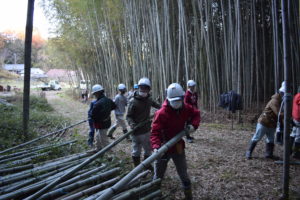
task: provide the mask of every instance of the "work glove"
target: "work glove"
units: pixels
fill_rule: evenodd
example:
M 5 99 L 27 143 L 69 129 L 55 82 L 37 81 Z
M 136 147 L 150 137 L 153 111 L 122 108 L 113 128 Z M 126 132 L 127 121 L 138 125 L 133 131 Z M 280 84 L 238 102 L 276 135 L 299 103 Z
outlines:
M 187 128 L 190 132 L 195 131 L 195 129 L 193 125 L 189 124 L 188 126 L 187 124 Z
M 159 149 L 153 149 L 153 153 L 156 153 L 158 150 Z

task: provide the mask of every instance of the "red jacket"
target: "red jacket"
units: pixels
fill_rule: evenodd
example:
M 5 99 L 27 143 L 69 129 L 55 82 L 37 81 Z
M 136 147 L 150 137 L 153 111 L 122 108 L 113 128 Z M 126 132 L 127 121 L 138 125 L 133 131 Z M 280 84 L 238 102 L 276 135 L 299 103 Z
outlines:
M 187 90 L 185 94 L 184 101 L 185 104 L 188 104 L 195 108 L 198 108 L 197 102 L 198 100 L 198 96 L 196 92 L 192 93 L 191 91 Z
M 293 104 L 292 115 L 294 120 L 300 121 L 300 93 L 298 93 L 294 96 L 293 100 Z
M 152 126 L 150 138 L 152 149 L 157 149 L 161 147 L 165 143 L 175 136 L 178 133 L 184 129 L 187 122 L 193 125 L 195 129 L 198 128 L 200 121 L 200 111 L 194 108 L 187 104 L 185 104 L 181 110 L 177 111 L 171 108 L 168 104 L 167 99 L 163 104 L 162 108 L 158 110 L 155 114 Z M 168 153 L 177 153 L 175 145 L 169 149 Z M 181 146 L 183 150 L 185 146 L 183 140 L 182 139 L 178 142 Z

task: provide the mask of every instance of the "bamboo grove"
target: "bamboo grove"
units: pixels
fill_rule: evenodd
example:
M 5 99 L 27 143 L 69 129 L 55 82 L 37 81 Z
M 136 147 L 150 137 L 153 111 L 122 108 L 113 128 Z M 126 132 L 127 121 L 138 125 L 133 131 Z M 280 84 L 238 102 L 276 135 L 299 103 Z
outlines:
M 186 80 L 193 79 L 198 83 L 201 104 L 211 110 L 215 110 L 220 94 L 233 89 L 242 95 L 245 108 L 260 107 L 260 103 L 267 100 L 280 86 L 283 76 L 283 55 L 281 13 L 281 1 L 275 0 L 266 1 L 262 0 L 230 0 L 226 1 L 212 0 L 94 0 L 88 1 L 72 0 L 52 0 L 43 2 L 49 17 L 59 26 L 55 31 L 55 36 L 50 40 L 50 44 L 59 59 L 68 67 L 78 70 L 87 79 L 94 83 L 103 84 L 108 95 L 114 95 L 118 83 L 124 83 L 130 87 L 140 78 L 145 76 L 151 78 L 153 97 L 164 96 L 165 89 L 171 82 L 178 82 L 185 86 Z M 288 8 L 291 46 L 290 51 L 293 93 L 300 84 L 299 37 L 299 1 L 289 1 Z

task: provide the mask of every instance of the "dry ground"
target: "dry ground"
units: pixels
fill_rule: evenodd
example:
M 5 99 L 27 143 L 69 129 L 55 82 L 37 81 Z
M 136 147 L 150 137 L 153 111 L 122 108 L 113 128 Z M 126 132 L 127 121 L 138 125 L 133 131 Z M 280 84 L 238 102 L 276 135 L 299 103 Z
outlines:
M 188 166 L 188 172 L 192 182 L 194 199 L 218 200 L 225 199 L 232 199 L 236 200 L 245 199 L 255 200 L 270 199 L 278 199 L 281 193 L 282 173 L 282 165 L 275 164 L 274 161 L 263 158 L 264 150 L 264 141 L 260 142 L 254 152 L 254 159 L 250 160 L 246 160 L 244 156 L 249 140 L 254 132 L 255 124 L 234 125 L 234 130 L 231 129 L 231 124 L 225 119 L 221 119 L 220 122 L 208 122 L 202 123 L 200 127 L 194 135 L 196 141 L 191 144 L 187 144 L 186 151 Z M 66 96 L 61 92 L 47 92 L 46 96 L 49 102 L 55 109 L 58 113 L 70 118 L 73 123 L 85 119 L 87 114 L 88 105 L 72 99 Z M 170 160 L 163 185 L 163 193 L 169 195 L 169 199 L 183 199 L 180 183 L 173 163 Z M 299 193 L 300 191 L 300 165 L 290 167 L 290 192 L 292 195 L 291 199 L 300 199 Z M 125 141 L 116 146 L 113 152 L 126 159 L 130 160 L 130 142 Z M 85 124 L 79 127 L 80 133 L 87 136 L 89 126 Z M 275 154 L 281 156 L 282 154 L 282 146 L 276 146 Z M 122 134 L 120 129 L 116 129 L 115 136 L 117 137 Z

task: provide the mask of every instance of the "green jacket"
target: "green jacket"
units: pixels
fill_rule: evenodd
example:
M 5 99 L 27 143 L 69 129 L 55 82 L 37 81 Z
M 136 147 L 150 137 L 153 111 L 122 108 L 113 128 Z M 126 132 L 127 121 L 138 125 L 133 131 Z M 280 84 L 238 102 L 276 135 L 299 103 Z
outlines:
M 278 116 L 282 100 L 282 98 L 280 94 L 278 93 L 272 96 L 270 101 L 267 104 L 263 111 L 258 120 L 258 123 L 260 123 L 264 126 L 270 128 L 276 128 Z
M 128 109 L 126 117 L 128 123 L 131 128 L 133 128 L 138 124 L 149 119 L 151 107 L 155 107 L 155 108 L 159 109 L 161 106 L 152 99 L 151 96 L 145 97 L 145 98 L 138 95 L 138 92 L 135 92 L 133 96 L 130 100 L 129 102 Z M 151 129 L 151 122 L 149 122 L 149 123 L 137 129 L 134 133 L 134 135 L 137 135 L 146 133 L 150 131 Z

